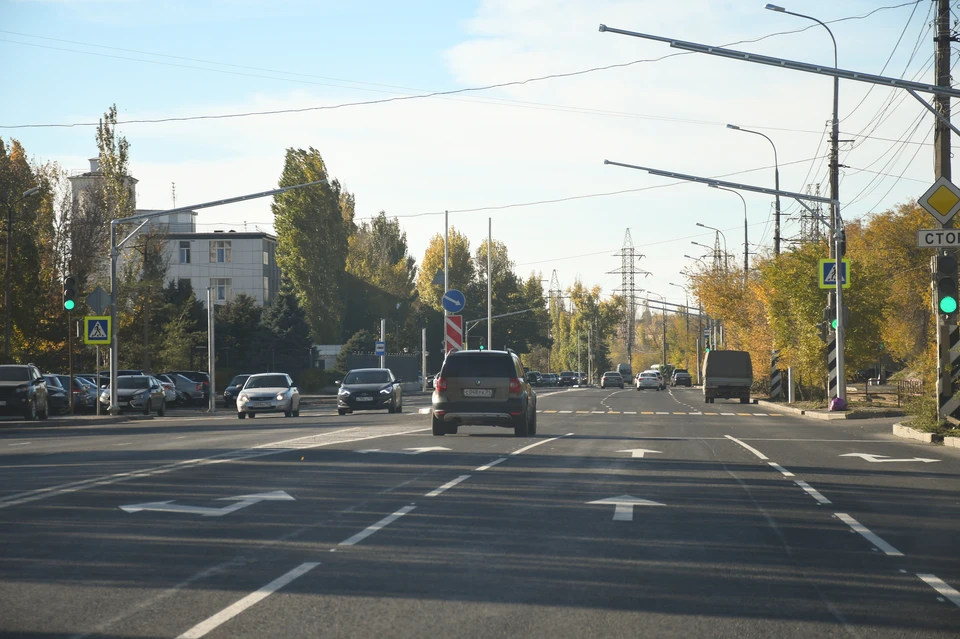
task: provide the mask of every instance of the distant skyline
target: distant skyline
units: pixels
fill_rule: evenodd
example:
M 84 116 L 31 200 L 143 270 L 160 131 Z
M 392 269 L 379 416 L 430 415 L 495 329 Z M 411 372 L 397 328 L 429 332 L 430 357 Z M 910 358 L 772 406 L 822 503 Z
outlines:
M 331 3 L 294 0 L 149 3 L 135 0 L 0 0 L 0 56 L 10 97 L 0 104 L 0 138 L 17 138 L 36 162 L 56 161 L 67 170 L 85 170 L 96 151 L 93 126 L 23 126 L 93 123 L 115 102 L 131 149 L 131 172 L 138 180 L 138 207 L 158 210 L 172 206 L 171 185 L 181 206 L 276 188 L 286 147 L 318 148 L 332 176 L 356 196 L 358 221 L 384 212 L 400 219 L 418 263 L 432 235 L 443 232 L 443 210 L 476 247 L 486 240 L 487 218 L 493 218 L 493 238 L 505 242 L 519 275 L 556 270 L 564 288 L 578 279 L 609 294 L 620 285 L 618 252 L 628 227 L 647 277 L 637 285 L 683 303 L 681 271 L 704 252 L 690 241 L 713 245 L 714 234 L 696 222 L 723 229 L 734 263 L 743 263 L 743 205 L 736 195 L 603 164 L 605 159 L 773 187 L 773 153 L 767 140 L 726 128 L 728 122 L 763 132 L 778 146 L 782 190 L 801 192 L 817 184 L 827 193 L 827 151 L 832 79 L 679 51 L 667 45 L 598 31 L 599 24 L 721 46 L 832 66 L 833 48 L 825 29 L 807 20 L 765 10 L 762 2 L 694 0 L 667 4 L 654 0 Z M 842 214 L 847 221 L 916 198 L 933 182 L 932 115 L 904 91 L 840 81 Z M 932 2 L 808 1 L 787 8 L 831 22 L 843 68 L 933 83 Z M 200 211 L 197 228 L 273 229 L 269 198 Z M 772 247 L 772 197 L 745 193 L 751 254 Z M 799 231 L 800 206 L 784 199 L 783 236 L 792 239 Z M 495 89 L 369 104 L 342 105 L 513 82 Z M 147 123 L 129 122 L 267 111 L 286 113 Z

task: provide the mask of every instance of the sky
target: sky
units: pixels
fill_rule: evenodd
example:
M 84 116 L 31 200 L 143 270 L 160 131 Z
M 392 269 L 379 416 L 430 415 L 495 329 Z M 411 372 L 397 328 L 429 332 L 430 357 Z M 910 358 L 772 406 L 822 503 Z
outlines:
M 745 205 L 736 194 L 612 165 L 607 160 L 773 188 L 774 148 L 762 137 L 726 128 L 728 122 L 769 135 L 776 149 L 782 191 L 828 190 L 828 138 L 832 107 L 832 78 L 671 49 L 666 43 L 598 31 L 601 25 L 832 67 L 833 49 L 827 30 L 808 19 L 765 10 L 762 0 L 483 0 L 330 2 L 325 0 L 0 0 L 0 64 L 6 96 L 0 102 L 0 138 L 20 140 L 33 161 L 82 172 L 96 154 L 95 125 L 112 103 L 120 110 L 118 132 L 128 139 L 139 208 L 165 209 L 189 205 L 277 188 L 286 148 L 316 148 L 333 176 L 356 197 L 358 222 L 383 212 L 399 219 L 418 263 L 431 237 L 444 231 L 444 211 L 475 248 L 486 240 L 489 218 L 494 239 L 504 242 L 521 278 L 535 272 L 568 288 L 578 279 L 611 295 L 621 287 L 621 251 L 628 228 L 638 259 L 636 287 L 684 304 L 684 272 L 709 251 L 716 234 L 695 224 L 720 228 L 731 260 L 743 263 Z M 933 181 L 933 116 L 902 90 L 840 81 L 840 213 L 850 221 L 919 197 Z M 826 21 L 836 38 L 840 68 L 933 83 L 932 0 L 791 0 L 785 8 Z M 197 229 L 273 229 L 269 198 L 201 210 Z M 773 242 L 773 197 L 744 191 L 749 253 L 769 253 Z M 796 240 L 800 232 L 799 204 L 783 199 L 783 237 Z M 271 115 L 224 116 L 280 110 Z M 416 97 L 466 89 L 456 94 Z

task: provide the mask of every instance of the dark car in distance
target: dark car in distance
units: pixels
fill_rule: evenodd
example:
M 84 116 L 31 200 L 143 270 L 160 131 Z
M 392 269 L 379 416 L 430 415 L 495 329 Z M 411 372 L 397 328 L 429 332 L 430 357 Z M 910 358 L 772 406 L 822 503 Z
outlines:
M 54 375 L 44 375 L 44 379 L 46 383 L 48 395 L 48 404 L 51 413 L 58 414 L 66 414 L 70 412 L 70 398 L 65 387 L 61 385 L 59 378 Z
M 624 390 L 624 380 L 620 373 L 613 371 L 608 371 L 603 374 L 600 381 L 600 387 L 603 389 L 614 386 Z
M 564 371 L 559 374 L 558 386 L 572 386 L 578 383 L 579 379 L 579 375 L 577 373 L 570 371 Z
M 18 415 L 29 421 L 36 418 L 45 419 L 49 416 L 48 394 L 46 382 L 35 365 L 30 364 L 25 365 L 0 365 L 0 414 L 7 415 Z
M 204 402 L 209 402 L 210 386 L 210 378 L 208 373 L 197 371 L 169 371 L 168 374 L 179 375 L 187 379 L 196 384 L 196 392 L 190 393 L 192 399 Z M 181 385 L 176 384 L 179 391 Z
M 692 378 L 689 372 L 685 369 L 678 368 L 674 370 L 671 381 L 671 385 L 675 387 L 680 386 L 692 387 Z
M 543 378 L 542 374 L 538 371 L 528 371 L 526 377 L 528 382 L 533 386 L 541 386 L 543 383 Z
M 228 408 L 236 408 L 237 396 L 244 385 L 251 375 L 249 374 L 240 374 L 233 378 L 225 389 L 223 395 L 225 406 Z
M 461 425 L 482 425 L 512 428 L 517 437 L 535 435 L 537 425 L 536 394 L 526 377 L 520 359 L 511 351 L 464 351 L 449 353 L 437 378 L 432 399 L 432 431 L 435 436 L 457 433 Z
M 339 387 L 337 399 L 338 414 L 343 415 L 359 410 L 381 410 L 385 409 L 390 413 L 397 413 L 402 412 L 402 393 L 399 381 L 390 370 L 385 368 L 368 368 L 349 371 L 342 381 L 335 382 Z

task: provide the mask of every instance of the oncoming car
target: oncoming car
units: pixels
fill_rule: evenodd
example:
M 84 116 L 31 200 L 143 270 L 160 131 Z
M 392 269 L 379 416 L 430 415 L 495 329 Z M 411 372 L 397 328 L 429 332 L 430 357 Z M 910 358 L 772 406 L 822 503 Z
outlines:
M 397 413 L 402 412 L 402 393 L 399 380 L 395 378 L 390 370 L 385 368 L 371 368 L 350 370 L 342 381 L 336 383 L 340 386 L 337 399 L 338 414 L 343 415 L 358 410 L 386 410 L 390 413 Z
M 277 412 L 283 412 L 285 417 L 299 417 L 300 394 L 289 375 L 282 373 L 263 373 L 250 376 L 237 396 L 237 403 L 238 418 L 243 419 L 248 415 L 253 419 L 258 413 Z

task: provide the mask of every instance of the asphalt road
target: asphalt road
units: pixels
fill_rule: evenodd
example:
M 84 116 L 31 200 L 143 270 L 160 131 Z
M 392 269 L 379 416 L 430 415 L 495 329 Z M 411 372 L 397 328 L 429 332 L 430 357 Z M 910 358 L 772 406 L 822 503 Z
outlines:
M 669 392 L 577 389 L 540 392 L 537 437 L 517 438 L 504 428 L 464 427 L 457 436 L 432 437 L 424 398 L 407 398 L 404 414 L 369 413 L 340 417 L 328 408 L 314 408 L 298 417 L 177 416 L 105 426 L 0 425 L 0 635 L 21 637 L 638 637 L 957 637 L 960 623 L 960 564 L 954 538 L 960 528 L 960 451 L 892 438 L 886 422 L 818 422 L 723 400 L 706 406 L 695 388 Z

